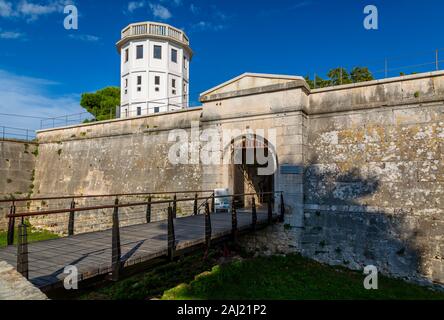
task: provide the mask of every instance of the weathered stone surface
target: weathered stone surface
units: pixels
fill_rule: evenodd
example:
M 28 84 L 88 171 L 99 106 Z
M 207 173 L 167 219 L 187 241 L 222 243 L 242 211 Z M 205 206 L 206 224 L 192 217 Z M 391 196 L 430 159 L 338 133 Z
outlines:
M 0 300 L 46 300 L 48 299 L 39 289 L 35 287 L 12 267 L 12 266 L 3 261 L 0 261 Z
M 120 121 L 112 121 L 105 125 L 99 124 L 68 129 L 50 131 L 46 134 L 38 134 L 41 138 L 39 156 L 37 157 L 36 178 L 34 193 L 39 196 L 126 193 L 201 190 L 202 178 L 200 165 L 175 165 L 170 162 L 168 156 L 169 148 L 175 143 L 168 141 L 169 129 L 178 128 L 190 130 L 191 122 L 199 116 L 199 112 L 194 110 L 189 112 L 180 112 L 169 115 L 164 120 L 160 117 L 151 117 Z M 81 212 L 76 214 L 75 233 L 87 232 L 109 228 L 112 222 L 112 208 L 90 212 Z M 40 216 L 30 220 L 35 227 L 44 227 L 58 233 L 67 233 L 68 214 L 61 214 L 54 216 Z M 145 222 L 145 209 L 141 207 L 135 208 L 124 208 L 120 210 L 120 220 L 122 226 Z M 153 221 L 165 218 L 167 205 L 156 205 L 152 212 Z M 80 202 L 76 206 L 96 205 L 98 199 L 87 199 Z M 179 204 L 179 210 L 192 207 L 192 203 L 185 202 Z M 60 201 L 59 207 L 69 208 L 70 200 Z M 32 203 L 34 209 L 49 208 L 41 203 Z M 104 199 L 110 204 L 114 203 L 114 198 Z M 132 201 L 121 197 L 120 201 Z
M 325 262 L 361 268 L 366 264 L 374 264 L 386 273 L 412 279 L 444 283 L 443 263 L 444 177 L 444 71 L 309 91 L 301 82 L 268 87 L 265 75 L 260 81 L 232 82 L 218 88 L 219 93 L 202 97 L 204 107 L 183 112 L 96 123 L 39 132 L 40 151 L 37 159 L 34 195 L 52 195 L 207 189 L 225 187 L 232 188 L 232 167 L 228 164 L 196 165 L 171 165 L 168 160 L 168 151 L 173 142 L 167 141 L 170 129 L 183 129 L 189 132 L 192 121 L 199 121 L 199 129 L 236 130 L 276 129 L 276 139 L 273 148 L 279 166 L 288 165 L 304 169 L 301 174 L 284 174 L 278 169 L 274 175 L 274 190 L 283 190 L 287 212 L 284 225 L 265 233 L 264 239 L 254 238 L 254 248 L 266 246 L 270 252 L 297 251 Z M 34 219 L 33 223 L 57 231 L 66 230 L 66 216 Z M 93 220 L 98 227 L 109 227 L 111 214 L 107 212 L 80 214 L 79 222 Z M 217 151 L 222 155 L 230 153 L 231 142 L 218 141 Z M 122 213 L 126 220 L 141 221 L 143 214 L 131 211 Z M 45 206 L 34 202 L 33 208 Z
M 0 199 L 16 198 L 26 196 L 32 191 L 33 185 L 35 162 L 38 147 L 36 144 L 29 142 L 6 140 L 0 140 Z M 9 204 L 0 204 L 0 230 L 3 230 L 6 226 L 7 222 L 5 216 L 9 209 Z

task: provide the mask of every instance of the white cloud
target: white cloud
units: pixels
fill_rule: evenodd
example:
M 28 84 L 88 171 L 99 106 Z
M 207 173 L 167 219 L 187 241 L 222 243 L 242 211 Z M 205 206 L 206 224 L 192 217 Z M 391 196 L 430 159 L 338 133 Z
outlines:
M 96 42 L 100 40 L 100 37 L 92 35 L 86 34 L 71 34 L 68 36 L 72 39 L 84 41 L 91 42 Z
M 172 17 L 172 15 L 169 9 L 163 5 L 158 3 L 149 2 L 145 0 L 140 0 L 138 1 L 130 1 L 128 4 L 127 12 L 126 10 L 125 13 L 132 13 L 136 11 L 145 7 L 148 7 L 150 11 L 153 16 L 162 20 L 166 20 Z M 169 4 L 170 3 L 176 6 L 178 6 L 182 4 L 182 0 L 170 0 Z M 166 2 L 166 0 L 160 0 L 161 3 Z
M 133 12 L 138 9 L 142 8 L 146 6 L 146 2 L 144 1 L 132 1 L 128 3 L 128 12 L 132 13 Z
M 210 5 L 211 10 L 208 11 L 207 20 L 202 20 L 195 23 L 191 24 L 190 29 L 192 31 L 218 31 L 222 30 L 226 28 L 228 24 L 227 22 L 231 17 L 227 15 L 223 12 L 215 5 Z M 196 7 L 193 3 L 190 6 L 190 11 L 195 14 L 197 14 L 200 12 L 200 8 Z
M 64 7 L 69 4 L 74 4 L 74 0 L 49 0 L 37 2 L 34 0 L 23 0 L 17 1 L 14 5 L 10 2 L 5 0 L 0 0 L 0 17 L 10 18 L 13 17 L 18 17 L 26 19 L 28 22 L 37 20 L 41 16 L 47 15 L 58 12 L 63 12 Z
M 49 80 L 23 76 L 19 76 L 4 70 L 0 70 L 0 113 L 18 114 L 36 117 L 47 118 L 83 112 L 86 111 L 79 106 L 80 94 L 54 95 L 50 94 L 48 89 L 53 86 L 58 85 L 58 83 Z M 40 120 L 36 119 L 12 117 L 0 115 L 0 125 L 6 125 L 10 127 L 36 129 L 40 129 Z
M 303 1 L 298 3 L 297 3 L 292 6 L 293 9 L 295 9 L 303 7 L 309 6 L 313 4 L 312 1 Z
M 12 3 L 4 0 L 0 0 L 0 17 L 11 17 L 14 13 L 13 9 L 12 8 Z
M 0 29 L 0 39 L 16 39 L 23 38 L 24 36 L 24 34 L 19 32 L 9 31 L 1 31 Z
M 261 10 L 258 14 L 263 17 L 280 14 L 283 11 L 294 11 L 298 9 L 302 9 L 309 6 L 313 5 L 313 1 L 309 0 L 305 0 L 307 1 L 302 1 L 296 2 L 289 6 L 284 8 L 280 8 L 267 10 Z
M 208 31 L 206 30 L 215 31 L 219 31 L 224 29 L 225 27 L 224 25 L 220 24 L 215 24 L 211 22 L 205 21 L 199 21 L 199 22 L 191 26 L 192 31 Z
M 171 3 L 176 6 L 181 6 L 183 2 L 183 0 L 161 0 L 162 2 L 166 2 Z
M 154 15 L 154 17 L 164 20 L 166 20 L 172 17 L 172 15 L 170 11 L 165 7 L 159 4 L 155 4 L 151 3 L 149 5 L 153 15 Z
M 200 10 L 195 4 L 191 3 L 190 7 L 190 11 L 194 14 L 200 13 L 199 12 Z

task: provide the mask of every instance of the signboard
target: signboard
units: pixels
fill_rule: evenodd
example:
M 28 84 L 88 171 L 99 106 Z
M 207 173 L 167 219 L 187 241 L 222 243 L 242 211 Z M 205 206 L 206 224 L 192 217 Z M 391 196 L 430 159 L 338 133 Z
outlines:
M 302 174 L 303 172 L 303 168 L 302 166 L 292 165 L 281 165 L 280 168 L 280 174 L 288 174 L 286 175 L 293 174 Z

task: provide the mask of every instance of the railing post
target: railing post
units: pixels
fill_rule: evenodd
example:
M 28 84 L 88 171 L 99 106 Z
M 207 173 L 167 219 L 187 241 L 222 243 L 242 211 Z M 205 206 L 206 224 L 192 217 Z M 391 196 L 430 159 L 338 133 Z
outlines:
M 281 204 L 281 208 L 280 208 L 281 210 L 279 220 L 280 222 L 284 222 L 285 208 L 283 193 L 281 192 L 280 200 Z
M 176 243 L 174 225 L 173 208 L 169 204 L 168 211 L 168 235 L 167 240 L 168 238 L 168 257 L 171 261 L 174 259 L 176 247 Z
M 115 200 L 115 205 L 113 213 L 113 217 L 112 238 L 112 281 L 118 281 L 120 275 L 121 263 L 121 247 L 120 240 L 119 217 L 119 206 L 118 208 L 119 201 L 117 197 Z
M 151 221 L 151 205 L 152 197 L 150 196 L 149 195 L 148 200 L 146 211 L 146 223 L 150 223 Z
M 213 192 L 211 199 L 212 197 L 211 208 L 211 212 L 213 212 L 214 214 L 215 210 L 215 195 Z
M 273 220 L 272 203 L 272 195 L 270 194 L 268 198 L 267 208 L 268 214 L 268 224 L 272 224 Z
M 198 195 L 196 192 L 194 202 L 194 206 L 193 211 L 194 215 L 197 215 L 198 213 Z
M 25 223 L 23 217 L 20 226 L 19 224 L 18 231 L 18 235 L 17 258 L 17 271 L 21 274 L 27 279 L 29 278 L 28 255 L 28 250 L 27 231 L 27 227 Z
M 12 245 L 14 241 L 15 223 L 15 217 L 10 216 L 9 219 L 8 226 L 7 243 L 8 245 Z M 10 215 L 14 215 L 16 211 L 16 208 L 15 203 L 13 200 L 10 210 Z
M 177 196 L 178 195 L 174 194 L 173 203 L 173 217 L 176 218 L 177 218 Z
M 205 241 L 206 253 L 207 253 L 210 247 L 211 242 L 212 230 L 210 212 L 210 210 L 208 202 L 206 202 L 205 209 Z
M 256 229 L 257 219 L 257 214 L 255 201 L 255 197 L 253 195 L 252 200 L 252 227 L 254 231 Z
M 237 218 L 237 214 L 235 204 L 235 200 L 233 196 L 231 209 L 232 221 L 232 233 L 233 241 L 236 242 L 237 240 L 237 225 L 238 227 Z
M 70 236 L 74 235 L 75 216 L 75 212 L 72 210 L 71 210 L 69 214 L 68 232 L 69 237 Z M 71 209 L 75 209 L 75 201 L 73 198 L 70 206 L 70 210 Z

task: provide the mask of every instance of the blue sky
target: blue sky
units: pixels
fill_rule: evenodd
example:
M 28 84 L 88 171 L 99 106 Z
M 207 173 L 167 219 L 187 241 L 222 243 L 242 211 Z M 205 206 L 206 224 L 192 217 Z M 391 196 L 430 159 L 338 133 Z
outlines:
M 46 117 L 57 116 L 84 111 L 79 106 L 80 93 L 96 90 L 109 85 L 119 85 L 119 56 L 115 48 L 121 29 L 128 23 L 149 20 L 166 22 L 185 30 L 190 38 L 195 55 L 191 63 L 190 100 L 197 105 L 199 93 L 244 72 L 253 72 L 302 75 L 317 73 L 323 75 L 331 68 L 338 66 L 352 67 L 356 65 L 368 66 L 374 71 L 384 69 L 384 57 L 389 57 L 390 76 L 398 75 L 400 71 L 406 72 L 432 70 L 432 65 L 401 69 L 397 67 L 433 62 L 435 49 L 444 47 L 444 1 L 440 0 L 387 0 L 383 1 L 337 0 L 277 0 L 271 1 L 249 0 L 111 0 L 0 0 L 0 113 L 14 113 Z M 79 29 L 68 31 L 63 28 L 63 5 L 73 1 L 80 13 Z M 363 28 L 364 7 L 369 4 L 376 5 L 379 11 L 379 29 L 370 31 Z M 0 125 L 39 128 L 39 120 L 14 118 L 0 115 Z

